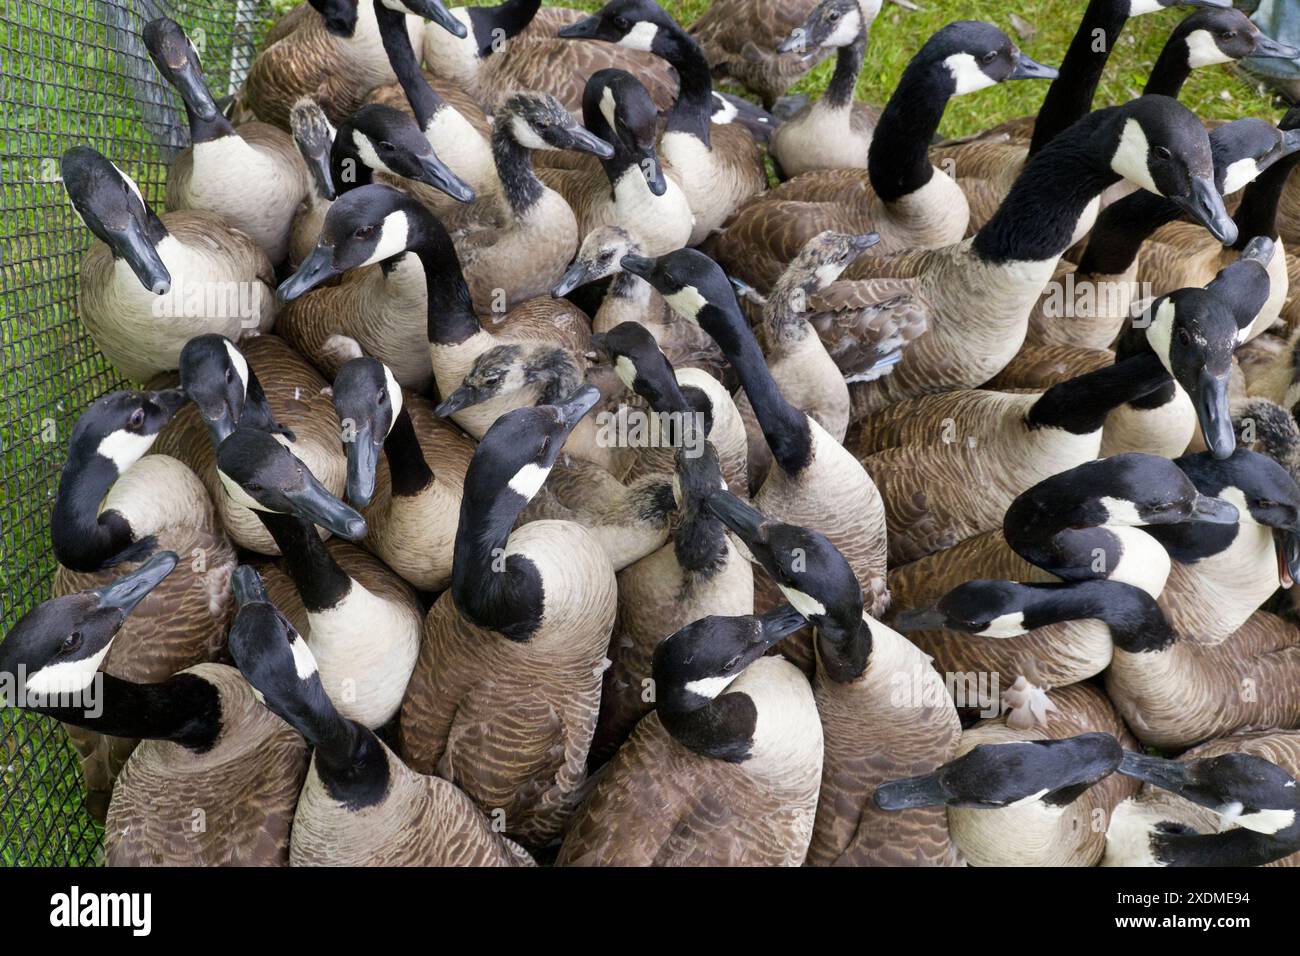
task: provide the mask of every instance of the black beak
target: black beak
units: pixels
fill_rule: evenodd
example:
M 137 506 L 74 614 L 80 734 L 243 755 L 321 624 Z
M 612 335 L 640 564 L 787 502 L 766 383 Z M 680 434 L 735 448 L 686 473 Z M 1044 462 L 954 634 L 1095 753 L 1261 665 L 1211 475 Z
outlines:
M 1228 214 L 1221 196 L 1211 180 L 1197 177 L 1192 180 L 1191 195 L 1186 197 L 1168 197 L 1194 219 L 1204 225 L 1216 239 L 1224 245 L 1230 245 L 1236 241 L 1238 234 L 1237 226 Z
M 159 406 L 165 414 L 168 421 L 183 407 L 187 400 L 185 392 L 179 388 L 172 388 L 149 393 L 149 400 Z
M 1216 459 L 1225 459 L 1231 456 L 1236 446 L 1236 439 L 1230 411 L 1227 376 L 1215 376 L 1207 369 L 1202 368 L 1199 373 L 1193 401 L 1207 447 Z
M 878 233 L 871 232 L 854 237 L 852 244 L 852 248 L 857 255 L 860 255 L 870 248 L 879 243 L 881 238 Z
M 769 648 L 790 635 L 802 629 L 809 622 L 791 604 L 782 604 L 760 616 L 761 640 L 765 648 Z
M 131 215 L 125 230 L 115 236 L 112 244 L 113 252 L 125 260 L 144 288 L 158 295 L 163 295 L 170 291 L 171 279 L 170 273 L 142 225 L 135 217 Z
M 641 167 L 649 189 L 654 196 L 662 196 L 666 193 L 668 186 L 667 180 L 662 165 L 654 155 L 648 155 L 641 161 Z
M 1223 9 L 1230 8 L 1232 4 L 1231 0 L 1174 0 L 1169 5 L 1173 6 L 1176 5 Z
M 1143 755 L 1131 752 L 1125 752 L 1118 768 L 1119 773 L 1176 793 L 1180 792 L 1188 785 L 1187 765 L 1173 760 Z
M 1300 129 L 1289 129 L 1282 132 L 1282 144 L 1281 157 L 1289 156 L 1300 150 Z M 1300 56 L 1299 51 L 1296 56 Z
M 99 609 L 116 609 L 126 616 L 159 584 L 168 576 L 178 563 L 178 557 L 175 552 L 165 551 L 154 555 L 137 569 L 96 590 Z
M 1022 52 L 1019 56 L 1016 65 L 1007 80 L 1037 79 L 1056 79 L 1060 72 L 1055 68 L 1038 62 L 1029 57 Z
M 1240 515 L 1236 507 L 1229 502 L 1222 499 L 1198 494 L 1193 503 L 1191 512 L 1185 521 L 1215 524 L 1236 524 L 1240 519 Z
M 620 266 L 624 271 L 640 277 L 649 282 L 658 261 L 654 259 L 632 254 L 628 254 L 621 259 Z
M 614 149 L 612 145 L 598 137 L 582 126 L 575 126 L 562 132 L 556 145 L 563 149 L 579 152 L 592 154 L 602 159 L 610 159 L 614 154 Z
M 569 39 L 593 39 L 597 37 L 601 21 L 600 16 L 588 16 L 581 20 L 561 28 L 558 32 L 559 37 Z
M 435 414 L 443 418 L 450 416 L 462 410 L 473 406 L 484 400 L 478 393 L 477 389 L 471 386 L 462 385 L 438 405 L 435 410 Z
M 575 289 L 599 278 L 594 264 L 587 260 L 580 258 L 573 262 L 559 281 L 551 291 L 551 295 L 555 298 L 560 298 L 567 295 Z
M 457 176 L 435 155 L 430 155 L 420 158 L 420 174 L 416 179 L 444 193 L 460 203 L 467 203 L 474 201 L 476 194 L 472 187 Z
M 893 629 L 901 633 L 912 631 L 926 631 L 941 630 L 947 628 L 947 617 L 938 607 L 928 607 L 901 611 L 895 615 L 890 624 Z
M 345 443 L 347 463 L 346 494 L 348 500 L 354 507 L 363 508 L 370 504 L 375 490 L 376 474 L 380 445 L 375 442 L 372 425 L 357 425 L 351 442 Z
M 586 385 L 577 390 L 568 398 L 555 406 L 559 413 L 560 420 L 565 429 L 571 431 L 586 414 L 592 410 L 600 400 L 601 392 L 594 386 Z
M 1278 533 L 1281 537 L 1279 544 L 1281 563 L 1285 568 L 1291 584 L 1300 579 L 1300 534 L 1295 531 L 1279 531 Z M 1286 585 L 1285 581 L 1281 582 Z
M 292 301 L 339 274 L 333 263 L 333 248 L 328 246 L 317 245 L 294 273 L 284 280 L 277 289 L 277 299 L 282 302 Z
M 219 114 L 219 109 L 201 73 L 188 61 L 179 68 L 171 68 L 164 70 L 191 111 L 199 118 L 205 121 L 215 120 Z
M 456 37 L 462 39 L 467 36 L 467 29 L 464 23 L 450 13 L 447 7 L 439 0 L 402 0 L 403 4 L 413 13 L 435 23 Z
M 254 603 L 271 603 L 259 573 L 250 565 L 239 565 L 232 576 L 232 589 L 238 608 Z
M 357 511 L 334 496 L 309 472 L 305 471 L 306 481 L 302 487 L 284 491 L 284 496 L 292 506 L 296 515 L 309 520 L 344 540 L 358 541 L 366 536 L 368 528 L 364 517 Z
M 777 53 L 783 55 L 794 53 L 805 53 L 808 45 L 808 35 L 807 24 L 788 36 L 777 46 Z
M 720 520 L 733 532 L 742 539 L 751 550 L 757 545 L 762 545 L 766 537 L 763 528 L 766 518 L 762 513 L 730 492 L 720 490 L 709 494 L 705 501 L 706 508 Z
M 310 155 L 304 155 L 304 159 L 311 177 L 319 194 L 327 200 L 334 200 L 337 196 L 332 177 L 332 172 L 330 166 L 330 145 L 326 144 L 324 150 L 313 150 Z
M 1281 43 L 1261 32 L 1257 37 L 1253 57 L 1266 58 L 1295 59 L 1300 56 L 1300 50 L 1293 46 Z
M 949 795 L 942 786 L 937 772 L 888 782 L 875 789 L 873 800 L 881 810 L 894 811 L 932 806 L 945 805 L 948 801 Z

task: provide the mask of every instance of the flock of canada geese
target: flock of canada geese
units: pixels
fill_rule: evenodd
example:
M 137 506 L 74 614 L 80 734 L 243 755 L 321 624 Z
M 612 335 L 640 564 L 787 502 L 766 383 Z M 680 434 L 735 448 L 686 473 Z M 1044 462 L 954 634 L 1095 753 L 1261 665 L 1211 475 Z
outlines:
M 719 0 L 687 30 L 652 0 L 613 0 L 592 15 L 524 0 L 449 10 L 438 0 L 310 0 L 278 21 L 232 102 L 213 99 L 195 48 L 171 19 L 148 22 L 142 38 L 160 74 L 183 98 L 192 144 L 170 167 L 163 213 L 108 156 L 79 145 L 62 156 L 62 184 L 95 241 L 81 262 L 80 315 L 111 367 L 142 387 L 96 400 L 75 424 L 52 512 L 55 589 L 0 642 L 0 672 L 17 676 L 18 705 L 62 719 L 78 751 L 111 864 L 476 865 L 1300 865 L 1300 631 L 1280 591 L 1300 575 L 1300 461 L 1297 260 L 1282 245 L 1300 241 L 1300 113 L 1206 125 L 1176 99 L 1191 70 L 1248 56 L 1298 57 L 1221 0 L 1091 0 L 1060 68 L 1036 63 L 993 24 L 957 20 L 921 43 L 882 109 L 853 101 L 878 0 Z M 1142 95 L 1122 105 L 1093 104 L 1099 78 L 1128 18 L 1185 5 Z M 936 137 L 949 98 L 1020 79 L 1047 81 L 1041 111 L 956 142 Z M 834 75 L 821 98 L 801 104 L 787 90 L 816 63 L 834 55 Z M 718 78 L 748 88 L 762 104 L 714 91 Z M 241 310 L 201 293 L 238 288 Z

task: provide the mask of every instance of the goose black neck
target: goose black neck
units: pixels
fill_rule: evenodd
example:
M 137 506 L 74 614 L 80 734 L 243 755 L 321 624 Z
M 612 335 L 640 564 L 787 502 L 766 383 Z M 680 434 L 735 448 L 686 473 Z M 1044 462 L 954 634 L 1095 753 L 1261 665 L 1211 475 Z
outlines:
M 833 109 L 843 109 L 850 108 L 854 100 L 858 76 L 865 58 L 866 36 L 864 35 L 849 45 L 840 48 L 837 53 L 835 69 L 823 95 L 822 102 Z
M 507 119 L 499 117 L 493 128 L 492 149 L 497 170 L 505 198 L 515 216 L 521 217 L 538 202 L 544 193 L 545 187 L 534 171 L 531 150 L 517 141 L 514 137 Z
M 1165 44 L 1149 76 L 1142 95 L 1163 95 L 1176 99 L 1191 72 L 1187 42 L 1183 36 L 1172 39 Z
M 707 322 L 707 328 L 735 370 L 777 464 L 788 474 L 798 474 L 812 461 L 812 435 L 808 417 L 789 403 L 782 394 L 766 363 L 763 353 L 737 306 L 731 304 L 723 308 L 708 304 L 704 308 L 720 314 L 720 321 Z
M 1101 431 L 1109 413 L 1122 404 L 1136 400 L 1172 382 L 1172 378 L 1153 351 L 1147 350 L 1049 388 L 1031 408 L 1026 417 L 1027 424 L 1032 428 L 1051 427 L 1060 428 L 1077 436 Z
M 1029 152 L 1032 158 L 1059 134 L 1088 114 L 1107 60 L 1127 20 L 1127 4 L 1120 0 L 1092 0 L 1088 7 L 1059 68 L 1058 75 L 1052 82 L 1037 115 Z
M 1070 245 L 1076 227 L 1089 205 L 1120 178 L 1107 164 L 1121 114 L 1112 109 L 1097 111 L 1081 120 L 1028 161 L 1000 207 L 974 238 L 973 251 L 986 262 L 1000 264 L 1014 261 L 1039 262 L 1058 259 Z
M 238 136 L 237 131 L 228 119 L 218 110 L 212 118 L 205 119 L 197 114 L 187 101 L 185 106 L 192 145 L 198 145 L 207 143 L 230 136 Z
M 646 370 L 638 369 L 638 373 L 634 381 L 634 391 L 649 404 L 653 411 L 660 413 L 682 413 L 692 411 L 671 367 L 666 358 L 661 362 L 657 362 L 653 368 Z
M 53 549 L 58 562 L 73 571 L 94 572 L 144 555 L 139 553 L 146 542 L 136 543 L 127 518 L 114 510 L 99 511 L 100 505 L 119 476 L 116 466 L 108 459 L 96 453 L 86 456 L 74 452 L 62 471 L 50 525 Z
M 248 382 L 246 387 L 244 404 L 239 423 L 264 432 L 283 432 L 284 430 L 276 421 L 267 397 L 259 379 L 250 367 L 248 371 Z
M 1178 219 L 1183 211 L 1168 199 L 1145 190 L 1139 190 L 1106 207 L 1099 215 L 1078 264 L 1077 275 L 1118 275 L 1124 273 L 1136 260 L 1142 243 L 1161 226 Z
M 123 680 L 102 672 L 96 678 L 100 688 L 100 699 L 94 703 L 87 695 L 74 706 L 34 706 L 30 708 L 66 723 L 107 735 L 129 738 L 171 741 L 198 753 L 209 751 L 222 733 L 221 697 L 215 686 L 195 674 L 180 673 L 160 683 L 141 684 Z M 97 711 L 97 716 L 89 716 L 90 711 Z
M 928 151 L 953 91 L 952 84 L 942 63 L 916 58 L 908 66 L 884 109 L 874 132 L 868 154 L 868 170 L 872 186 L 883 201 L 893 201 L 910 194 L 930 182 L 934 172 Z
M 1243 190 L 1241 202 L 1233 218 L 1238 228 L 1238 238 L 1232 248 L 1240 252 L 1255 237 L 1265 235 L 1275 240 L 1279 238 L 1276 217 L 1279 203 L 1290 174 L 1300 162 L 1300 153 L 1295 153 L 1277 161 L 1262 173 Z
M 411 107 L 414 117 L 422 130 L 426 129 L 430 119 L 445 106 L 445 102 L 431 87 L 421 71 L 419 61 L 411 44 L 404 13 L 390 8 L 380 0 L 374 0 L 374 6 L 383 45 L 391 67 Z
M 848 683 L 858 680 L 867 669 L 873 648 L 873 637 L 868 622 L 862 618 L 848 637 L 832 637 L 829 630 L 820 627 L 816 629 L 819 659 L 823 670 L 830 679 L 837 683 Z
M 541 0 L 508 0 L 494 7 L 469 7 L 467 11 L 474 36 L 479 42 L 479 56 L 485 58 L 497 50 L 494 43 L 498 38 L 508 40 L 517 36 L 530 25 L 541 7 Z
M 1127 323 L 1121 332 L 1115 343 L 1116 364 L 1141 356 L 1149 363 L 1153 358 L 1159 365 L 1159 361 L 1147 338 L 1145 328 L 1140 328 L 1131 323 Z M 1153 388 L 1131 398 L 1125 403 L 1136 410 L 1152 411 L 1163 407 L 1176 400 L 1178 393 L 1178 386 L 1172 376 L 1167 376 Z
M 434 481 L 434 474 L 427 463 L 408 410 L 404 406 L 399 413 L 384 443 L 384 450 L 389 464 L 392 493 L 394 497 L 413 497 L 429 486 Z
M 373 171 L 361 158 L 352 139 L 353 130 L 350 124 L 344 123 L 337 131 L 330 154 L 330 173 L 337 195 L 341 196 L 348 191 L 373 183 Z
M 1282 859 L 1300 849 L 1300 838 L 1293 834 L 1288 838 L 1266 834 L 1239 827 L 1225 832 L 1213 834 L 1200 834 L 1183 830 L 1156 832 L 1151 839 L 1154 856 L 1167 865 L 1213 867 L 1257 867 Z
M 294 583 L 305 608 L 310 613 L 321 612 L 337 607 L 350 591 L 354 582 L 332 557 L 310 521 L 294 516 L 258 511 L 255 513 L 271 534 L 281 552 L 285 569 Z
M 511 640 L 527 641 L 541 624 L 542 604 L 542 581 L 534 563 L 522 555 L 504 556 L 511 529 L 527 502 L 501 482 L 485 488 L 481 481 L 471 487 L 468 475 L 454 547 L 451 589 L 456 606 L 465 617 L 477 626 L 500 633 Z
M 728 550 L 725 525 L 698 501 L 689 501 L 684 503 L 681 520 L 674 534 L 673 548 L 677 562 L 683 571 L 704 578 L 711 577 L 726 561 Z
M 730 692 L 694 707 L 680 706 L 676 700 L 665 700 L 662 695 L 656 709 L 662 723 L 671 736 L 685 747 L 701 755 L 730 762 L 741 762 L 749 756 L 753 731 L 757 722 L 757 707 L 747 693 Z M 693 694 L 671 694 L 673 699 L 680 696 L 691 698 Z
M 417 230 L 416 240 L 409 248 L 420 260 L 425 276 L 427 299 L 427 339 L 432 344 L 448 346 L 461 344 L 483 330 L 474 309 L 471 294 L 452 240 L 440 221 L 421 206 L 413 205 L 408 213 Z M 440 390 L 447 384 L 454 386 L 459 383 L 438 383 Z
M 1126 583 L 1104 580 L 1091 580 L 1069 583 L 1040 583 L 1019 585 L 1024 627 L 1031 630 L 1060 623 L 1093 619 L 1102 621 L 1108 628 L 1116 646 L 1131 653 L 1155 652 L 1169 647 L 1178 638 L 1153 597 L 1141 589 Z
M 666 132 L 682 132 L 697 138 L 707 147 L 711 145 L 711 119 L 713 107 L 711 71 L 706 57 L 696 41 L 674 24 L 671 28 L 660 28 L 659 34 L 668 41 L 668 52 L 663 56 L 677 72 L 679 80 L 679 94 L 669 113 L 665 128 Z

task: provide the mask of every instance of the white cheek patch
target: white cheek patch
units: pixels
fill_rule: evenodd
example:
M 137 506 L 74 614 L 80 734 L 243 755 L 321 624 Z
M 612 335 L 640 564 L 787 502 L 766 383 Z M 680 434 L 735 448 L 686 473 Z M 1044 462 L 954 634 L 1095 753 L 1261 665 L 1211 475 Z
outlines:
M 96 448 L 97 454 L 111 461 L 120 475 L 124 473 L 146 453 L 156 439 L 157 435 L 141 435 L 125 430 L 117 430 L 104 437 Z
M 148 208 L 138 187 L 134 180 L 124 172 L 114 163 L 112 163 L 113 167 L 121 178 L 122 178 L 136 197 L 145 208 Z
M 269 513 L 275 513 L 250 496 L 240 484 L 218 469 L 218 477 L 227 495 L 233 503 L 249 509 Z
M 1108 515 L 1105 525 L 1110 526 L 1132 527 L 1139 526 L 1145 523 L 1141 517 L 1135 504 L 1129 500 L 1107 496 L 1103 496 L 1100 500 Z
M 380 238 L 373 252 L 363 265 L 370 265 L 393 257 L 406 251 L 408 246 L 409 230 L 409 222 L 405 212 L 396 211 L 386 216 L 381 226 Z
M 688 319 L 695 320 L 707 304 L 705 297 L 694 286 L 686 286 L 680 290 L 663 296 L 665 300 L 675 312 Z
M 82 659 L 65 661 L 44 667 L 27 677 L 26 690 L 28 694 L 43 696 L 69 695 L 85 690 L 92 682 L 97 671 L 112 645 L 111 639 L 96 655 Z
M 841 47 L 851 45 L 858 37 L 862 28 L 862 16 L 859 11 L 855 10 L 842 17 L 832 33 L 822 41 L 822 47 Z
M 352 140 L 359 157 L 364 165 L 373 170 L 395 175 L 379 156 L 371 139 L 359 130 L 353 130 Z
M 808 618 L 827 615 L 825 605 L 803 592 L 780 585 L 778 585 L 786 599 L 803 617 Z
M 1242 828 L 1268 835 L 1275 834 L 1292 826 L 1297 818 L 1294 810 L 1273 809 L 1259 810 L 1249 813 L 1242 813 L 1243 808 L 1240 803 L 1233 803 L 1221 810 L 1221 826 L 1234 824 Z
M 682 504 L 682 491 L 680 477 L 677 473 L 674 473 L 671 484 L 672 492 L 676 506 L 680 508 Z
M 616 129 L 616 111 L 617 105 L 613 91 L 610 87 L 606 86 L 602 91 L 599 107 L 601 115 L 603 116 L 611 129 Z
M 1214 496 L 1230 503 L 1238 510 L 1238 524 L 1259 525 L 1250 512 L 1245 494 L 1241 489 L 1234 486 L 1228 486 Z
M 196 62 L 201 66 L 201 57 L 199 51 L 192 41 L 187 37 L 186 39 L 190 49 L 194 56 Z
M 1228 195 L 1234 193 L 1255 180 L 1259 174 L 1258 162 L 1251 158 L 1245 158 L 1231 163 L 1225 172 L 1224 179 L 1223 194 Z
M 958 96 L 973 92 L 994 85 L 994 79 L 980 69 L 973 56 L 968 53 L 959 53 L 948 56 L 944 62 L 954 80 L 955 88 L 953 95 Z
M 1037 792 L 1005 805 L 1004 809 L 1012 809 L 1036 802 L 1049 792 L 1049 788 L 1045 788 Z
M 735 678 L 728 676 L 715 676 L 687 682 L 684 689 L 688 692 L 710 700 L 715 699 Z
M 224 344 L 231 364 L 243 385 L 244 393 L 246 398 L 249 379 L 248 365 L 245 358 L 240 352 L 229 340 L 225 340 Z
M 658 33 L 658 26 L 650 22 L 642 21 L 636 23 L 628 33 L 618 41 L 620 45 L 628 48 L 645 52 L 651 52 L 653 42 Z
M 538 465 L 534 463 L 529 463 L 519 470 L 509 481 L 509 488 L 529 502 L 538 493 L 548 477 L 550 469 Z
M 1137 120 L 1131 118 L 1126 120 L 1119 144 L 1111 160 L 1111 169 L 1125 179 L 1142 188 L 1157 195 L 1162 195 L 1156 187 L 1148 166 L 1149 145 L 1145 134 Z
M 528 149 L 538 151 L 554 151 L 555 147 L 549 144 L 521 117 L 516 116 L 511 118 L 511 135 L 520 145 Z
M 1224 53 L 1218 46 L 1213 37 L 1207 30 L 1197 29 L 1185 37 L 1188 50 L 1188 65 L 1192 70 L 1211 65 L 1226 63 L 1232 61 L 1233 57 Z
M 391 410 L 392 423 L 395 423 L 403 407 L 403 396 L 402 391 L 392 372 L 387 365 L 382 365 L 385 377 L 385 384 Z M 390 423 L 390 432 L 392 426 Z
M 621 355 L 616 358 L 614 365 L 614 369 L 617 375 L 627 388 L 632 388 L 636 373 L 635 366 L 631 359 L 626 356 Z
M 976 632 L 977 636 L 1000 639 L 1020 636 L 1027 632 L 1024 622 L 1024 612 L 1012 612 L 993 619 L 983 630 Z
M 1165 8 L 1156 0 L 1132 0 L 1129 11 L 1129 18 L 1163 10 Z
M 718 125 L 727 125 L 734 121 L 739 115 L 739 108 L 733 103 L 715 92 L 713 96 L 714 104 L 714 111 L 711 116 L 711 122 Z
M 298 679 L 305 680 L 317 672 L 317 664 L 313 655 L 301 635 L 295 634 L 290 646 Z
M 1172 299 L 1165 299 L 1154 315 L 1146 333 L 1147 340 L 1165 368 L 1172 375 L 1170 356 L 1176 309 Z

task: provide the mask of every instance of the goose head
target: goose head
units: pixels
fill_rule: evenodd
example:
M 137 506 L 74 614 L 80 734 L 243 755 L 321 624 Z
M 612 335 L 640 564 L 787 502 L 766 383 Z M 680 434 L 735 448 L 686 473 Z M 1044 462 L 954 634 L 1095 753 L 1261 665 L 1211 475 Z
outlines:
M 339 186 L 347 182 L 348 162 L 360 163 L 373 172 L 381 172 L 419 182 L 437 189 L 459 202 L 472 202 L 476 196 L 474 190 L 447 167 L 434 152 L 427 138 L 410 115 L 394 108 L 380 104 L 366 104 L 356 111 L 340 128 L 335 138 L 332 168 Z
M 311 177 L 316 194 L 326 200 L 333 200 L 336 195 L 330 163 L 336 131 L 323 110 L 314 100 L 304 97 L 290 108 L 290 128 L 297 146 Z
M 1231 525 L 1239 519 L 1238 511 L 1231 503 L 1201 493 L 1181 469 L 1171 460 L 1141 453 L 1126 453 L 1086 463 L 1041 482 L 1016 500 L 1031 500 L 1042 517 L 1056 516 L 1072 527 L 1133 527 L 1191 522 Z
M 180 388 L 155 391 L 118 391 L 97 399 L 81 416 L 74 426 L 69 446 L 69 463 L 81 467 L 95 459 L 105 460 L 117 475 L 123 474 L 148 452 L 162 430 L 183 406 L 186 399 Z
M 1227 196 L 1243 188 L 1276 162 L 1300 150 L 1300 130 L 1283 129 L 1258 118 L 1244 118 L 1223 125 L 1210 132 L 1210 140 L 1215 162 L 1216 182 L 1222 195 Z
M 931 606 L 900 611 L 892 619 L 891 626 L 901 632 L 943 630 L 952 630 L 980 637 L 1000 639 L 1021 636 L 1045 622 L 1034 622 L 1032 613 L 1027 608 L 1036 593 L 1028 585 L 1002 580 L 972 580 L 952 589 Z
M 840 278 L 843 272 L 867 250 L 879 242 L 880 236 L 876 233 L 852 235 L 828 230 L 815 236 L 806 243 L 778 280 L 778 286 L 789 295 L 800 289 L 805 295 L 812 295 L 823 291 Z
M 383 4 L 387 8 L 406 15 L 418 17 L 429 21 L 459 39 L 465 39 L 469 33 L 465 23 L 455 16 L 441 0 L 374 0 Z
M 749 759 L 755 750 L 759 718 L 753 699 L 743 692 L 729 692 L 729 686 L 770 649 L 806 624 L 800 612 L 785 604 L 761 616 L 704 617 L 666 637 L 654 650 L 651 673 L 656 691 L 656 710 L 667 731 L 682 745 L 704 756 L 738 763 Z
M 246 405 L 250 400 L 250 384 L 253 380 L 247 360 L 233 342 L 219 334 L 208 334 L 191 338 L 182 349 L 179 361 L 180 386 L 186 397 L 194 403 L 216 446 L 232 433 L 243 417 Z
M 1231 753 L 1199 759 L 1173 760 L 1125 752 L 1118 772 L 1172 793 L 1219 814 L 1220 834 L 1204 836 L 1182 825 L 1163 823 L 1153 818 L 1135 821 L 1143 833 L 1124 834 L 1128 852 L 1144 862 L 1165 865 L 1195 862 L 1206 864 L 1240 865 L 1244 860 L 1231 858 L 1242 853 L 1254 864 L 1276 860 L 1300 848 L 1300 821 L 1296 820 L 1300 805 L 1296 780 L 1289 772 L 1264 758 L 1245 753 Z M 1117 824 L 1122 822 L 1118 810 L 1108 833 L 1108 856 L 1116 839 Z M 1230 835 L 1237 828 L 1246 832 L 1243 839 L 1233 839 Z
M 781 54 L 799 53 L 805 61 L 815 60 L 818 50 L 848 47 L 865 41 L 871 24 L 879 13 L 882 5 L 881 0 L 823 0 L 809 14 L 802 24 L 777 45 L 777 52 Z
M 125 261 L 144 288 L 158 295 L 165 295 L 171 288 L 171 276 L 157 249 L 157 244 L 169 234 L 161 221 L 144 200 L 136 183 L 110 160 L 89 147 L 79 146 L 66 150 L 61 159 L 60 171 L 64 186 L 76 212 L 93 234 L 107 245 L 115 259 Z
M 626 256 L 640 254 L 640 246 L 626 229 L 615 225 L 602 225 L 592 230 L 585 236 L 573 261 L 563 277 L 552 290 L 552 296 L 559 299 L 579 287 L 622 272 L 622 261 Z
M 573 392 L 583 383 L 583 373 L 569 349 L 544 343 L 495 345 L 478 356 L 458 388 L 436 407 L 436 413 L 441 417 L 447 417 L 465 409 L 500 397 L 517 394 L 525 390 L 532 390 L 531 403 L 550 404 Z
M 658 136 L 658 110 L 643 84 L 629 72 L 618 69 L 605 69 L 592 74 L 584 89 L 583 102 L 584 123 L 593 134 L 612 143 L 617 143 L 629 163 L 634 162 L 640 169 L 652 194 L 661 197 L 668 190 L 668 183 L 656 151 Z
M 608 159 L 614 155 L 613 147 L 578 123 L 571 113 L 551 95 L 538 92 L 518 92 L 507 98 L 494 118 L 494 138 L 502 135 L 526 150 L 547 151 L 565 150 L 592 154 L 601 159 Z
M 178 91 L 192 116 L 205 121 L 215 120 L 221 114 L 204 78 L 198 51 L 179 24 L 167 17 L 159 17 L 147 23 L 142 32 L 142 39 L 150 56 L 163 78 Z
M 1177 100 L 1160 95 L 1145 95 L 1114 109 L 1112 124 L 1107 135 L 1109 166 L 1115 174 L 1141 188 L 1169 199 L 1207 228 L 1216 239 L 1227 246 L 1237 239 L 1237 227 L 1227 212 L 1215 183 L 1213 158 L 1207 134 L 1200 120 Z
M 620 264 L 623 270 L 638 276 L 650 283 L 678 315 L 695 322 L 717 340 L 721 334 L 723 339 L 739 331 L 739 326 L 749 327 L 740 310 L 733 287 L 720 266 L 703 253 L 691 248 L 685 248 L 655 259 L 630 254 L 623 257 Z
M 373 497 L 379 453 L 403 408 L 403 393 L 391 371 L 384 363 L 370 357 L 361 357 L 348 362 L 338 372 L 332 389 L 332 398 L 342 426 L 347 460 L 346 496 L 355 507 L 366 507 Z
M 172 552 L 158 552 L 133 571 L 107 584 L 45 601 L 22 617 L 0 644 L 0 674 L 8 677 L 7 683 L 17 694 L 6 703 L 17 706 L 46 701 L 53 697 L 79 694 L 89 688 L 116 635 L 135 607 L 174 570 L 179 558 Z
M 562 38 L 603 41 L 668 58 L 676 51 L 685 38 L 680 26 L 653 0 L 612 0 L 595 13 L 559 30 L 558 36 Z
M 1173 30 L 1167 43 L 1181 46 L 1188 69 L 1198 69 L 1206 66 L 1231 62 L 1246 57 L 1293 59 L 1300 56 L 1300 49 L 1276 41 L 1266 35 L 1243 13 L 1231 7 L 1197 10 L 1185 17 Z
M 592 349 L 612 361 L 614 371 L 623 384 L 657 410 L 681 408 L 685 404 L 673 367 L 649 329 L 637 322 L 626 321 L 605 332 L 592 335 Z
M 1125 752 L 1111 734 L 1094 732 L 1067 738 L 977 745 L 961 756 L 924 775 L 887 782 L 876 789 L 873 800 L 879 808 L 891 811 L 933 806 L 979 809 L 1011 808 L 1039 801 L 1050 807 L 1064 807 L 1119 768 Z
M 280 301 L 289 301 L 348 271 L 397 257 L 418 245 L 425 237 L 444 238 L 447 248 L 452 244 L 435 218 L 410 195 L 384 185 L 371 184 L 346 192 L 333 203 L 326 215 L 316 247 L 299 266 L 276 290 Z
M 937 76 L 939 86 L 947 96 L 959 96 L 978 91 L 1008 80 L 1031 79 L 1053 79 L 1059 74 L 1055 68 L 1038 63 L 1020 51 L 1004 32 L 991 24 L 978 21 L 956 21 L 945 26 L 930 37 L 910 62 L 906 72 L 914 75 L 919 71 Z
M 358 541 L 368 533 L 365 519 L 354 509 L 333 496 L 292 452 L 267 432 L 246 427 L 236 429 L 217 449 L 217 475 L 228 497 L 235 503 L 261 514 L 290 516 L 311 522 L 344 539 Z

